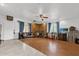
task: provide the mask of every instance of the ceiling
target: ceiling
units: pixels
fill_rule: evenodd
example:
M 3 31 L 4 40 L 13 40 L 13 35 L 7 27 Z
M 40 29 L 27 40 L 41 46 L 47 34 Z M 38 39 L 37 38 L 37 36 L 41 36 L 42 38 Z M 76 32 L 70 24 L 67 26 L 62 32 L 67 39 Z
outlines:
M 30 21 L 34 21 L 33 20 L 38 18 L 35 17 L 37 17 L 41 14 L 46 15 L 44 16 L 48 16 L 48 18 L 46 22 L 57 21 L 64 19 L 65 20 L 79 19 L 79 4 L 77 3 L 68 3 L 70 4 L 66 3 L 3 3 L 5 4 L 0 4 L 0 14 L 7 15 L 12 15 L 12 16 L 28 21 L 26 20 Z

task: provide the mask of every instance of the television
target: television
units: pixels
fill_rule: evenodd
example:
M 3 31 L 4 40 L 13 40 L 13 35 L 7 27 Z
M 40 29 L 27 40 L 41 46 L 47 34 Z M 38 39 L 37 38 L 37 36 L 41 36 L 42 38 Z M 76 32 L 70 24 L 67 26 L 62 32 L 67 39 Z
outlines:
M 7 20 L 12 21 L 13 21 L 13 16 L 8 16 L 7 14 Z

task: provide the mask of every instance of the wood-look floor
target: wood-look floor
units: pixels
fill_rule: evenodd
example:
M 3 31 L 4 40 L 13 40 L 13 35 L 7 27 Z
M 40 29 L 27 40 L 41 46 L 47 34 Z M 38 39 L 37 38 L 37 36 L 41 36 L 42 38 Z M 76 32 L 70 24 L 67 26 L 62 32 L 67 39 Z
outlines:
M 79 56 L 79 45 L 67 42 L 63 41 L 56 40 L 52 40 L 43 38 L 26 38 L 28 39 L 24 39 L 20 40 L 27 44 L 36 49 L 45 54 L 49 56 Z

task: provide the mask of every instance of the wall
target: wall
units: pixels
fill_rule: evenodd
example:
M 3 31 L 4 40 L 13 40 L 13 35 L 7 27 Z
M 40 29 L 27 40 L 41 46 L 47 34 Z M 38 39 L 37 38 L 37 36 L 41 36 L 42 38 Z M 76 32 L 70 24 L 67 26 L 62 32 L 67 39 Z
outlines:
M 14 17 L 14 20 L 12 21 L 8 21 L 6 20 L 6 16 L 4 15 L 0 15 L 0 24 L 2 24 L 1 38 L 3 40 L 15 39 L 13 38 L 17 39 L 18 37 L 19 27 L 18 20 L 25 22 L 24 21 L 24 20 Z M 79 19 L 73 19 L 71 20 L 64 20 L 60 21 L 60 27 L 63 28 L 63 27 L 66 28 L 64 27 L 70 28 L 68 27 L 73 26 L 77 27 L 78 31 L 79 29 Z M 43 27 L 41 28 L 40 29 L 40 30 L 44 28 Z M 14 32 L 15 30 L 15 34 L 14 36 Z M 35 30 L 36 30 L 36 29 L 35 28 Z
M 47 32 L 47 24 L 40 24 L 32 23 L 32 32 L 40 31 L 44 31 Z
M 15 17 L 14 17 L 13 21 L 8 21 L 6 20 L 6 16 L 4 15 L 0 15 L 0 24 L 2 24 L 1 39 L 3 40 L 16 39 L 18 38 L 19 26 L 18 20 L 22 21 L 22 20 Z M 14 32 L 15 30 L 15 34 L 14 36 Z
M 79 30 L 79 19 L 73 19 L 71 20 L 64 20 L 60 21 L 60 28 L 69 28 L 70 26 L 74 26 L 78 29 L 76 30 Z

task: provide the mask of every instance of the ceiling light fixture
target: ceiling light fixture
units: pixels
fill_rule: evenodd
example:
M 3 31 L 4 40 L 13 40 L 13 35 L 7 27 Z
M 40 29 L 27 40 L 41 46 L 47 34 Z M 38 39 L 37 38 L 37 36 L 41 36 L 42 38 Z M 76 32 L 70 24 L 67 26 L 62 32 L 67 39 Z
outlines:
M 42 20 L 49 18 L 46 16 L 42 16 L 44 15 L 40 14 L 40 17 L 42 21 L 44 21 Z

